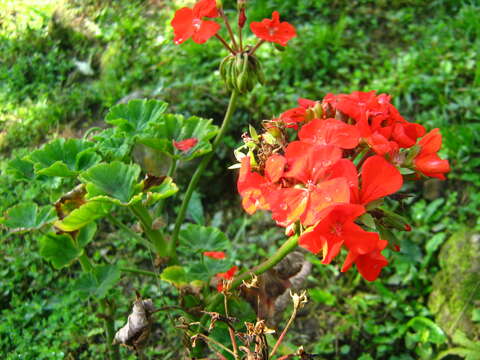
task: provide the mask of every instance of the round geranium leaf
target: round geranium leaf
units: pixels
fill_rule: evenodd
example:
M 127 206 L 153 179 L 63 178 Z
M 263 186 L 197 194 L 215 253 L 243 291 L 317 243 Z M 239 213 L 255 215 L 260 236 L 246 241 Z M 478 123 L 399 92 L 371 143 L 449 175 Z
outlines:
M 67 234 L 60 234 L 50 233 L 41 237 L 39 240 L 40 255 L 47 260 L 51 262 L 53 266 L 57 269 L 67 266 L 79 256 L 82 254 L 82 250 L 75 246 L 75 244 L 71 236 Z
M 80 174 L 79 178 L 86 185 L 87 193 L 87 198 L 91 200 L 96 200 L 109 201 L 118 205 L 127 206 L 142 199 L 142 194 L 140 193 L 141 187 L 137 182 L 141 170 L 139 166 L 135 164 L 129 165 L 115 160 L 114 162 L 97 164 L 88 170 Z
M 231 243 L 225 234 L 215 227 L 209 227 L 193 224 L 189 224 L 179 232 L 181 250 L 191 253 L 199 253 L 207 251 L 223 251 L 228 253 L 231 247 Z
M 120 281 L 121 273 L 120 269 L 114 265 L 104 265 L 100 266 L 96 266 L 91 272 L 82 275 L 76 282 L 74 289 L 88 296 L 91 296 L 98 299 L 102 299 L 107 295 L 108 291 L 114 287 Z
M 0 224 L 2 224 L 9 228 L 11 233 L 20 232 L 25 232 L 39 229 L 48 224 L 52 223 L 56 218 L 55 212 L 53 206 L 48 206 L 38 207 L 38 205 L 32 202 L 24 202 L 12 207 L 8 209 L 3 218 L 0 218 Z
M 218 132 L 218 127 L 212 124 L 212 120 L 196 117 L 185 118 L 180 115 L 166 114 L 155 123 L 150 124 L 143 135 L 138 137 L 137 141 L 145 145 L 162 152 L 175 159 L 187 161 L 210 152 L 212 148 L 210 141 Z
M 67 139 L 59 138 L 48 143 L 41 148 L 35 151 L 25 158 L 34 164 L 35 174 L 42 175 L 64 177 L 75 177 L 79 172 L 87 169 L 100 161 L 100 156 L 95 151 L 93 147 L 93 143 L 79 139 Z
M 107 201 L 96 200 L 92 200 L 87 202 L 76 209 L 72 211 L 64 218 L 55 222 L 54 225 L 63 231 L 70 232 L 78 230 L 91 223 L 92 222 L 109 214 L 113 205 L 111 202 Z
M 107 115 L 105 120 L 107 123 L 115 126 L 129 135 L 133 136 L 141 134 L 149 124 L 158 122 L 168 105 L 164 102 L 153 100 L 140 100 L 136 99 L 130 101 L 126 104 L 120 104 L 113 107 L 111 109 Z

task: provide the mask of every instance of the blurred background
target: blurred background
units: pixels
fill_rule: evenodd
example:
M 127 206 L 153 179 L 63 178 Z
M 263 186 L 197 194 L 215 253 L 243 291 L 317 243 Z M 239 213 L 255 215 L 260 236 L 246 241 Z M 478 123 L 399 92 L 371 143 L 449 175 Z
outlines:
M 429 130 L 440 127 L 443 137 L 442 156 L 449 159 L 453 168 L 446 181 L 427 180 L 404 190 L 415 195 L 403 201 L 401 212 L 411 220 L 412 232 L 397 234 L 401 252 L 386 252 L 391 262 L 376 282 L 366 283 L 355 270 L 340 275 L 338 264 L 324 266 L 312 255 L 313 271 L 307 280 L 310 301 L 296 321 L 285 343 L 285 352 L 300 346 L 324 359 L 480 359 L 480 327 L 480 3 L 476 0 L 253 0 L 248 2 L 248 20 L 259 21 L 277 9 L 284 20 L 296 25 L 298 35 L 282 53 L 267 45 L 259 49 L 268 83 L 242 98 L 226 141 L 195 195 L 188 215 L 191 222 L 220 226 L 236 243 L 235 257 L 241 266 L 255 264 L 273 251 L 284 238 L 282 229 L 275 227 L 266 214 L 247 216 L 242 212 L 235 186 L 235 172 L 225 169 L 235 162 L 232 149 L 238 145 L 249 124 L 259 127 L 263 119 L 269 119 L 296 105 L 297 98 L 321 99 L 326 93 L 376 90 L 393 95 L 393 102 L 406 119 L 421 123 Z M 213 39 L 201 46 L 190 41 L 177 47 L 169 24 L 176 8 L 193 5 L 193 1 L 131 0 L 3 0 L 0 5 L 0 212 L 25 199 L 48 204 L 66 185 L 52 179 L 49 191 L 40 190 L 28 176 L 21 182 L 14 182 L 15 162 L 35 147 L 54 137 L 80 137 L 91 126 L 104 126 L 103 120 L 109 106 L 135 98 L 156 98 L 170 103 L 169 111 L 212 118 L 220 124 L 229 98 L 218 76 L 218 63 L 226 51 Z M 36 239 L 30 235 L 10 237 L 0 231 L 0 352 L 5 359 L 103 359 L 105 348 L 101 322 L 92 312 L 93 303 L 79 300 L 68 279 L 77 276 L 70 270 L 56 271 L 39 257 Z M 91 248 L 93 258 L 143 267 L 152 267 L 150 254 L 107 224 Z M 145 278 L 123 280 L 123 288 L 116 289 L 121 315 L 128 315 L 133 289 L 166 303 L 175 301 L 167 285 Z M 182 345 L 181 334 L 172 330 L 170 319 L 160 316 L 150 343 L 149 356 L 160 359 L 178 359 Z M 184 187 L 194 166 L 181 168 L 175 181 Z M 229 16 L 234 17 L 234 0 L 223 0 Z M 125 262 L 134 254 L 135 264 Z

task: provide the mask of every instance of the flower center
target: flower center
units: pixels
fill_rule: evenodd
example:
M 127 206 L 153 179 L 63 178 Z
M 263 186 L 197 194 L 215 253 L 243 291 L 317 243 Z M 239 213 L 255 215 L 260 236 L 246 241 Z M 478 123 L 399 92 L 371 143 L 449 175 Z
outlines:
M 195 30 L 198 31 L 200 29 L 202 21 L 198 18 L 194 18 L 192 24 Z

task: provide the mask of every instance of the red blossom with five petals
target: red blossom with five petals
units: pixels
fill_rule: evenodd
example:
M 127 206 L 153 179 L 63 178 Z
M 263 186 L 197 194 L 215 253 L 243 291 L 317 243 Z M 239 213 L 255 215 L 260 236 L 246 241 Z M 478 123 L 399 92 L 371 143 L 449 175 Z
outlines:
M 220 28 L 219 24 L 213 21 L 203 20 L 204 17 L 215 18 L 219 16 L 217 6 L 215 0 L 201 0 L 196 3 L 193 9 L 186 7 L 177 10 L 171 24 L 174 30 L 174 40 L 175 44 L 180 44 L 191 38 L 195 43 L 202 44 L 204 43 L 218 32 Z
M 280 14 L 275 10 L 272 14 L 272 19 L 265 19 L 260 22 L 251 22 L 250 27 L 253 33 L 259 38 L 265 41 L 272 42 L 285 46 L 287 45 L 287 42 L 296 36 L 296 31 L 294 26 L 287 22 L 280 22 Z

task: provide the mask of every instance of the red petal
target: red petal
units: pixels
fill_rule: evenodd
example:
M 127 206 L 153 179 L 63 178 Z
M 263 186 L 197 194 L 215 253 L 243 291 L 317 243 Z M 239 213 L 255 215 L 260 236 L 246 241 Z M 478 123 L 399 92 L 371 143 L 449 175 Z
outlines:
M 342 237 L 343 237 L 346 247 L 350 250 L 361 255 L 361 254 L 365 254 L 375 250 L 380 239 L 378 233 L 372 232 L 368 232 L 352 222 L 344 225 Z
M 296 36 L 296 31 L 294 27 L 287 22 L 279 23 L 279 13 L 275 10 L 272 15 L 272 19 L 265 19 L 260 22 L 252 22 L 250 25 L 252 32 L 259 38 L 266 41 L 273 42 L 277 43 L 283 46 L 286 46 L 288 41 L 292 38 Z
M 373 281 L 377 279 L 383 267 L 388 266 L 388 260 L 383 256 L 379 250 L 375 250 L 375 251 L 365 255 L 361 255 L 356 259 L 355 263 L 360 274 L 368 281 Z
M 346 179 L 342 178 L 337 178 L 332 180 L 321 183 L 313 188 L 313 190 L 309 192 L 309 200 L 304 213 L 301 218 L 302 224 L 305 226 L 310 226 L 321 220 L 325 215 L 323 211 L 334 204 L 344 203 L 348 203 L 350 199 L 350 190 Z
M 298 135 L 300 140 L 310 142 L 319 145 L 333 145 L 345 149 L 354 149 L 358 144 L 360 135 L 358 129 L 354 126 L 346 124 L 340 120 L 332 119 L 320 120 L 322 119 L 314 119 L 314 120 L 303 126 Z
M 289 171 L 284 175 L 287 177 L 291 177 L 297 179 L 305 184 L 310 181 L 316 183 L 321 179 L 326 171 L 342 157 L 342 151 L 338 148 L 330 145 L 318 146 L 300 141 L 295 141 L 290 143 L 285 152 L 285 157 L 287 158 Z
M 418 170 L 426 176 L 438 178 L 442 180 L 446 178 L 442 174 L 449 172 L 450 168 L 449 161 L 440 159 L 438 155 L 436 153 L 432 154 L 427 154 L 422 156 L 418 156 L 415 160 L 415 166 L 417 170 Z
M 199 44 L 203 44 L 204 43 L 218 32 L 220 28 L 220 25 L 213 21 L 201 21 L 201 23 L 200 27 L 192 36 L 192 40 L 197 43 Z
M 226 255 L 224 252 L 220 251 L 206 251 L 202 254 L 205 256 L 215 259 L 223 259 L 227 256 Z
M 438 128 L 435 128 L 425 135 L 419 142 L 419 146 L 421 147 L 421 152 L 420 150 L 419 156 L 426 154 L 436 153 L 440 150 L 442 143 L 442 137 Z
M 171 25 L 174 29 L 174 42 L 177 44 L 181 44 L 192 36 L 194 31 L 193 22 L 193 10 L 187 7 L 185 7 L 176 11 L 175 15 L 172 21 L 171 20 Z
M 227 271 L 228 272 L 220 273 L 216 274 L 216 277 L 222 278 L 226 280 L 228 280 L 232 279 L 236 272 L 237 272 L 238 268 L 237 266 L 234 266 Z
M 179 150 L 183 152 L 186 152 L 196 145 L 198 142 L 199 141 L 195 138 L 190 138 L 178 142 L 174 140 L 173 141 L 173 146 Z
M 195 17 L 200 18 L 205 17 L 214 18 L 219 16 L 218 9 L 217 10 L 216 0 L 201 0 L 197 3 L 196 3 L 193 9 L 193 14 L 194 12 Z
M 326 179 L 332 179 L 342 177 L 346 179 L 350 188 L 354 189 L 358 188 L 358 173 L 356 167 L 352 161 L 348 159 L 341 159 L 338 161 L 326 171 L 325 176 Z
M 403 182 L 403 178 L 399 171 L 394 166 L 388 162 L 381 156 L 375 155 L 366 160 L 362 167 L 362 172 L 361 203 L 366 204 L 383 197 L 394 193 L 402 188 Z
M 302 215 L 304 213 L 307 206 L 309 193 L 306 189 L 288 188 L 273 190 L 267 196 L 267 201 L 272 212 L 272 218 L 282 225 L 287 226 L 297 221 Z
M 278 181 L 283 175 L 285 166 L 287 162 L 286 158 L 280 155 L 271 155 L 267 160 L 265 166 L 265 175 L 269 181 L 274 183 Z

